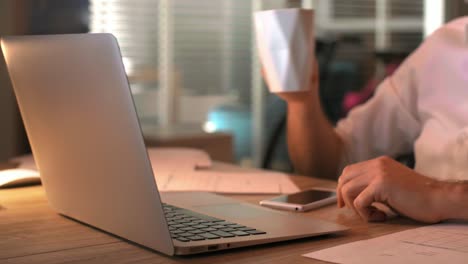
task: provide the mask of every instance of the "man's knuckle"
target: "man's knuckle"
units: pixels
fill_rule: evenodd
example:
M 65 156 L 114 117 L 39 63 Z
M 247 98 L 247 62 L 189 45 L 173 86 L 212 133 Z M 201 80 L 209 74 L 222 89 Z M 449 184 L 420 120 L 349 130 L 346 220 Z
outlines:
M 343 196 L 347 197 L 349 195 L 350 191 L 349 185 L 346 185 L 342 187 L 341 191 L 343 195 Z
M 341 174 L 338 178 L 338 183 L 339 183 L 343 182 L 344 178 L 343 174 Z
M 385 163 L 386 162 L 384 157 L 383 156 L 376 158 L 374 161 L 374 163 L 377 165 L 375 166 L 382 167 Z
M 354 207 L 357 208 L 357 209 L 362 207 L 362 201 L 358 196 L 353 202 Z
M 344 167 L 342 173 L 344 175 L 348 174 L 352 169 L 351 168 L 352 165 L 348 165 Z
M 380 186 L 383 185 L 386 179 L 386 174 L 381 172 L 377 173 L 374 179 L 374 183 L 376 186 Z
M 374 169 L 376 169 L 379 173 L 383 173 L 384 174 L 388 171 L 390 166 L 391 166 L 392 159 L 390 157 L 386 156 L 382 156 L 380 157 L 375 159 L 374 163 L 375 165 Z
M 352 170 L 351 165 L 349 165 L 345 167 L 342 171 L 342 173 L 338 179 L 338 182 L 343 183 L 341 182 L 345 182 L 351 173 Z

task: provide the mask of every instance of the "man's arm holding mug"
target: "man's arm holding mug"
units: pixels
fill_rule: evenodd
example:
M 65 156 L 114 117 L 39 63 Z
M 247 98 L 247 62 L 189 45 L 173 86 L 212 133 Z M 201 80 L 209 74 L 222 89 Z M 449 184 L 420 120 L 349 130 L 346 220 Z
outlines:
M 344 147 L 342 141 L 327 118 L 322 109 L 318 92 L 319 82 L 318 64 L 316 62 L 310 88 L 304 91 L 286 92 L 275 93 L 287 102 L 287 135 L 289 154 L 295 170 L 298 174 L 324 178 L 335 179 L 339 173 L 337 170 L 343 154 Z

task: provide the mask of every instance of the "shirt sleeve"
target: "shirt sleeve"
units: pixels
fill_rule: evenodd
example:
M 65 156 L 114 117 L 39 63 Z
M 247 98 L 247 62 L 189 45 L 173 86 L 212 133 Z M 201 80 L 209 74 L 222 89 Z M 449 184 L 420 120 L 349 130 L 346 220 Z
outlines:
M 413 71 L 410 58 L 405 61 L 393 75 L 385 79 L 379 86 L 374 96 L 364 104 L 353 109 L 346 118 L 339 121 L 335 129 L 345 144 L 345 151 L 343 156 L 341 170 L 345 165 L 370 159 L 384 155 L 395 157 L 401 154 L 405 154 L 412 151 L 414 142 L 420 133 L 421 128 L 416 113 L 417 87 L 413 77 Z

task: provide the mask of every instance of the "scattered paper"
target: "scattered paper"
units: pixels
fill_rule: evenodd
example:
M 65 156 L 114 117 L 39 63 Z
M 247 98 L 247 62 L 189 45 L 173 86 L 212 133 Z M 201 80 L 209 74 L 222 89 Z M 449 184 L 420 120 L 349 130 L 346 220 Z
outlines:
M 404 231 L 372 239 L 359 241 L 314 252 L 306 254 L 303 256 L 324 261 L 343 264 L 352 264 L 357 263 L 364 264 L 369 263 L 390 264 L 397 263 L 401 264 L 410 263 L 422 263 L 426 264 L 445 263 L 457 264 L 460 263 L 467 263 L 468 259 L 468 223 L 443 223 Z
M 180 148 L 149 148 L 148 152 L 159 191 L 202 191 L 222 193 L 276 194 L 298 192 L 300 189 L 290 180 L 289 176 L 283 173 L 276 172 L 262 171 L 251 172 L 244 170 L 240 170 L 235 172 L 227 171 L 218 171 L 212 166 L 210 157 L 203 151 L 194 149 Z
M 155 169 L 155 176 L 159 191 L 204 191 L 222 193 L 239 193 L 262 194 L 269 194 L 292 193 L 297 192 L 300 190 L 289 178 L 286 174 L 274 172 L 230 172 L 222 171 L 200 170 L 191 171 L 187 170 L 175 170 L 172 172 L 159 172 Z
M 300 190 L 285 173 L 262 171 L 250 172 L 245 170 L 241 170 L 233 172 L 229 171 L 216 171 L 212 166 L 212 162 L 208 154 L 201 150 L 186 148 L 148 148 L 148 155 L 152 165 L 154 174 L 160 191 L 202 191 L 222 193 L 278 194 L 285 193 L 294 193 Z M 18 168 L 31 170 L 37 170 L 34 160 L 32 155 L 24 155 L 11 160 L 19 163 Z M 31 171 L 29 174 L 34 176 L 36 182 L 40 181 L 38 172 L 36 171 L 34 175 Z M 23 172 L 22 178 L 27 178 Z M 8 179 L 4 176 L 4 180 Z
M 196 149 L 186 148 L 172 147 L 167 148 L 147 148 L 148 156 L 155 171 L 164 171 L 176 169 L 181 169 L 194 170 L 198 168 L 209 168 L 213 165 L 210 157 L 205 151 Z

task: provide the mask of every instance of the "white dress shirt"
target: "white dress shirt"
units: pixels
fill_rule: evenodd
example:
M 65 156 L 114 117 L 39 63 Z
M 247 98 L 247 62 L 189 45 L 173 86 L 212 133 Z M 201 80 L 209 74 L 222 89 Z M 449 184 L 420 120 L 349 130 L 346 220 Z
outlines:
M 337 124 L 336 130 L 346 144 L 345 160 L 348 164 L 370 159 L 383 155 L 394 157 L 414 151 L 415 157 L 415 170 L 424 175 L 442 180 L 455 180 L 468 179 L 468 43 L 466 29 L 468 22 L 468 16 L 453 21 L 440 28 L 429 37 L 404 61 L 393 75 L 385 79 L 379 86 L 374 96 L 366 103 L 353 109 L 348 116 Z

